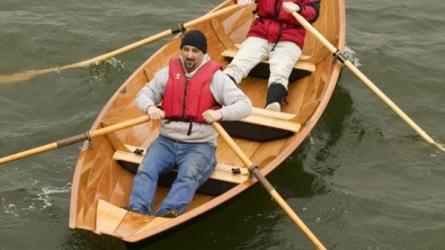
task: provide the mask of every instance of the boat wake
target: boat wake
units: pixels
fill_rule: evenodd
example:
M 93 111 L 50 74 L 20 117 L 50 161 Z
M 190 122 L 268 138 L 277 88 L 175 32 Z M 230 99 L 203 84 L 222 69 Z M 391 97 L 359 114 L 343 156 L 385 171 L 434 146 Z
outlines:
M 46 210 L 54 206 L 54 201 L 58 198 L 57 196 L 61 195 L 66 196 L 70 191 L 71 187 L 71 183 L 69 183 L 63 187 L 52 187 L 50 186 L 41 188 L 36 194 L 33 192 L 24 188 L 20 188 L 18 189 L 5 191 L 0 193 L 0 219 L 13 218 L 20 218 L 27 217 L 31 214 L 41 214 L 41 212 Z
M 42 209 L 45 209 L 49 207 L 53 206 L 52 197 L 53 195 L 62 194 L 67 194 L 69 193 L 71 188 L 71 184 L 69 183 L 64 187 L 43 187 L 41 193 L 37 194 L 38 197 L 37 200 L 42 201 L 43 205 L 42 204 Z

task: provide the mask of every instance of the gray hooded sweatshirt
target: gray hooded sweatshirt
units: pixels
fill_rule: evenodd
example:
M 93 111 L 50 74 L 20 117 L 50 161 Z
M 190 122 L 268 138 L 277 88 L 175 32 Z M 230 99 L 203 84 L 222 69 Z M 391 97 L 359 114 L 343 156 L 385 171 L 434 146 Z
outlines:
M 219 69 L 214 74 L 210 87 L 212 95 L 218 103 L 222 105 L 221 112 L 223 121 L 238 120 L 246 117 L 250 115 L 252 109 L 252 105 L 250 100 L 233 82 L 228 76 Z M 184 142 L 195 143 L 211 143 L 216 146 L 217 133 L 211 124 L 195 123 L 193 121 L 191 133 L 188 135 L 190 124 L 189 122 L 175 121 L 170 121 L 161 119 L 160 134 L 171 139 Z M 149 106 L 160 104 L 168 81 L 168 76 L 169 68 L 167 66 L 157 72 L 152 80 L 137 94 L 136 101 L 137 105 L 141 112 L 146 113 Z M 186 78 L 191 78 L 204 64 L 210 60 L 209 56 L 205 53 L 202 64 L 193 71 L 185 74 Z

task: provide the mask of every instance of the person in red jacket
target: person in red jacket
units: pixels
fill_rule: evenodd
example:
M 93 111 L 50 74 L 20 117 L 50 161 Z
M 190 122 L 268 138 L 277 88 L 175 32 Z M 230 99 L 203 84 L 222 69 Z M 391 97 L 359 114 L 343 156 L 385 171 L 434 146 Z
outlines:
M 320 0 L 235 0 L 233 1 L 242 7 L 257 1 L 257 8 L 255 12 L 257 16 L 250 28 L 247 39 L 242 43 L 238 52 L 233 60 L 224 71 L 236 84 L 239 84 L 243 78 L 247 76 L 251 69 L 263 60 L 268 58 L 270 62 L 270 74 L 268 82 L 268 90 L 266 102 L 266 109 L 280 111 L 282 103 L 287 94 L 288 80 L 294 65 L 301 55 L 306 31 L 289 12 L 297 12 L 310 22 L 315 22 L 319 15 Z
M 180 45 L 180 57 L 172 58 L 166 66 L 157 72 L 147 85 L 143 87 L 136 97 L 136 104 L 140 111 L 147 114 L 151 121 L 160 120 L 159 135 L 149 146 L 134 179 L 133 186 L 129 201 L 128 209 L 138 213 L 166 217 L 175 217 L 183 213 L 191 202 L 196 191 L 211 175 L 216 163 L 216 155 L 217 132 L 210 123 L 222 120 L 237 120 L 247 117 L 251 112 L 251 103 L 249 99 L 220 69 L 220 65 L 207 54 L 207 37 L 199 30 L 190 30 L 183 35 Z M 173 167 L 177 169 L 177 176 L 172 185 L 170 191 L 157 210 L 153 210 L 153 201 L 156 191 L 159 175 L 171 171 Z

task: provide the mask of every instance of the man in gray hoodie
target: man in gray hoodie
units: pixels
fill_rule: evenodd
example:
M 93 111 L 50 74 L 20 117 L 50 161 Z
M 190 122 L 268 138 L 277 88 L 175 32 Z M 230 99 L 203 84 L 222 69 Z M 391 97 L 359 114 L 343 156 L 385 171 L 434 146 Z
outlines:
M 215 153 L 217 134 L 211 123 L 223 120 L 239 120 L 251 114 L 251 103 L 248 97 L 222 72 L 218 63 L 211 60 L 207 53 L 207 41 L 205 36 L 200 30 L 191 30 L 184 35 L 181 41 L 181 56 L 170 60 L 169 65 L 156 73 L 154 78 L 138 93 L 136 100 L 138 108 L 152 120 L 161 120 L 160 135 L 149 147 L 135 178 L 129 204 L 129 209 L 142 214 L 153 215 L 152 208 L 152 201 L 155 194 L 159 175 L 170 171 L 176 166 L 178 170 L 177 178 L 173 183 L 169 193 L 154 215 L 168 217 L 174 217 L 184 212 L 199 186 L 203 184 L 210 176 L 216 164 Z M 156 106 L 162 102 L 161 107 Z

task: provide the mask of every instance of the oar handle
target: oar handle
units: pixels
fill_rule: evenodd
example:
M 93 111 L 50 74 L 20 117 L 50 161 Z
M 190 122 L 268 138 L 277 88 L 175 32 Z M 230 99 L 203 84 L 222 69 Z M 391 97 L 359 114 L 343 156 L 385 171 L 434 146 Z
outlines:
M 271 184 L 261 173 L 257 166 L 253 164 L 236 143 L 220 124 L 214 121 L 213 126 L 223 139 L 243 162 L 243 163 L 249 167 L 249 171 L 263 186 L 279 205 L 285 212 L 303 232 L 310 241 L 315 245 L 317 249 L 326 250 L 326 248 L 318 239 L 293 210 L 280 195 L 274 188 Z
M 149 120 L 148 116 L 140 116 L 140 117 L 130 120 L 116 124 L 110 126 L 95 130 L 86 132 L 75 136 L 70 137 L 51 143 L 31 149 L 14 154 L 0 158 L 0 164 L 9 162 L 27 157 L 38 154 L 44 152 L 70 145 L 87 140 L 113 132 L 147 122 Z
M 407 115 L 389 98 L 364 74 L 351 62 L 346 58 L 341 57 L 341 60 L 345 66 L 349 69 L 375 94 L 391 109 L 397 114 L 416 132 L 427 142 L 434 145 L 443 151 L 445 151 L 444 146 L 433 139 L 421 128 Z M 316 29 L 303 17 L 299 14 L 293 11 L 292 14 L 302 26 L 314 36 L 327 48 L 335 55 L 340 50 L 331 43 Z

